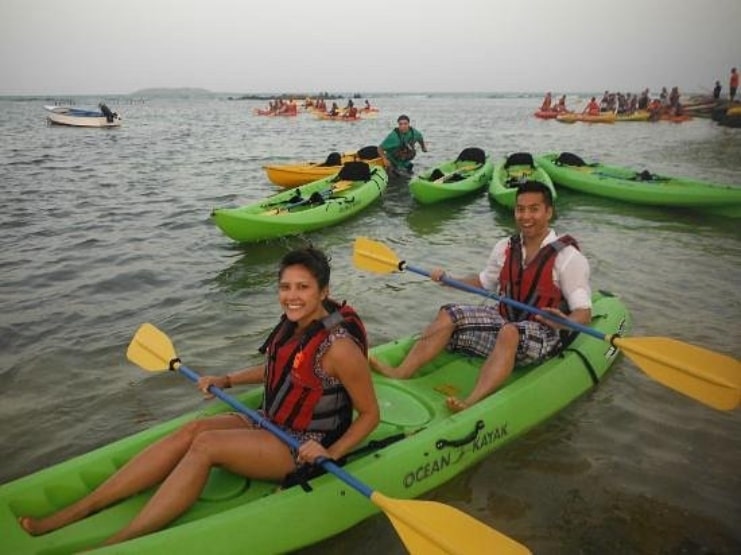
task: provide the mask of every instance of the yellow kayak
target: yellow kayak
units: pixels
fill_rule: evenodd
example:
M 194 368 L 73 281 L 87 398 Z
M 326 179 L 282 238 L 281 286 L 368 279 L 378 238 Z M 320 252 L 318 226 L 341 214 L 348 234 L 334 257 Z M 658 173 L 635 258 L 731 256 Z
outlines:
M 620 114 L 616 115 L 615 120 L 617 122 L 631 122 L 638 121 L 643 122 L 649 120 L 650 114 L 647 110 L 638 110 L 630 114 Z
M 592 115 L 584 113 L 569 113 L 558 115 L 555 120 L 564 123 L 573 123 L 579 121 L 593 123 L 614 123 L 616 120 L 616 115 L 612 112 L 606 112 L 596 115 Z
M 341 154 L 337 152 L 330 153 L 324 162 L 305 162 L 283 165 L 267 165 L 263 167 L 269 180 L 273 183 L 283 187 L 290 188 L 313 182 L 336 174 L 341 168 L 344 163 L 352 161 L 363 161 L 372 166 L 382 166 L 382 160 L 378 155 L 377 147 L 373 145 L 362 148 L 356 152 Z

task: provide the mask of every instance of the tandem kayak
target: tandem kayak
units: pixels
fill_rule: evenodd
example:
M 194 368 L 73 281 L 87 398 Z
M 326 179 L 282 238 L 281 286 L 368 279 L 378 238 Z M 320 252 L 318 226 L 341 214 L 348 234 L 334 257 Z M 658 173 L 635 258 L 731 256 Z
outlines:
M 483 359 L 443 351 L 410 380 L 395 380 L 374 374 L 373 378 L 381 411 L 381 422 L 362 447 L 348 457 L 344 470 L 382 494 L 399 499 L 414 499 L 446 482 L 541 423 L 597 385 L 617 357 L 619 350 L 607 343 L 582 333 L 559 355 L 539 365 L 516 370 L 500 390 L 470 408 L 455 414 L 448 413 L 445 398 L 471 390 Z M 186 555 L 271 554 L 291 551 L 323 540 L 353 526 L 379 511 L 378 507 L 330 473 L 309 480 L 311 491 L 255 480 L 249 480 L 214 467 L 201 497 L 189 510 L 163 530 L 93 552 L 103 554 L 160 555 L 167 552 Z M 16 555 L 69 554 L 93 548 L 128 523 L 154 493 L 149 489 L 66 527 L 41 536 L 31 537 L 17 524 L 19 516 L 44 516 L 84 496 L 148 445 L 195 418 L 233 410 L 227 405 L 216 401 L 207 408 L 176 418 L 72 459 L 0 486 L 0 534 L 3 552 Z M 632 325 L 628 311 L 619 298 L 601 292 L 594 297 L 592 326 L 605 334 L 627 333 Z M 417 340 L 412 337 L 373 347 L 372 355 L 391 363 L 399 362 Z M 235 397 L 253 410 L 260 404 L 262 389 L 253 389 Z
M 567 152 L 559 154 L 553 153 L 536 158 L 537 162 L 550 176 L 557 185 L 566 187 L 582 192 L 638 204 L 668 207 L 695 209 L 736 218 L 741 216 L 741 186 L 725 186 L 698 180 L 656 175 L 644 170 L 640 172 L 629 168 L 605 165 L 600 163 L 587 163 L 576 155 Z
M 352 161 L 363 161 L 371 165 L 382 166 L 383 160 L 379 157 L 377 146 L 371 145 L 362 148 L 355 152 L 341 154 L 337 152 L 330 153 L 324 162 L 301 162 L 290 164 L 263 166 L 269 180 L 276 185 L 289 188 L 313 182 L 335 174 L 339 171 L 344 163 Z
M 471 147 L 463 150 L 456 159 L 443 162 L 413 179 L 409 184 L 411 194 L 417 201 L 423 204 L 430 204 L 471 194 L 481 190 L 489 183 L 494 167 L 482 149 L 475 147 Z
M 493 175 L 488 190 L 489 198 L 507 208 L 514 208 L 516 200 L 517 185 L 525 181 L 537 181 L 544 184 L 550 190 L 554 204 L 557 197 L 556 191 L 552 181 L 548 175 L 534 160 L 531 154 L 526 152 L 519 152 L 510 155 L 504 160 L 495 165 Z
M 355 215 L 381 197 L 388 185 L 388 176 L 383 168 L 375 166 L 371 169 L 365 162 L 348 162 L 335 175 L 273 195 L 261 201 L 235 208 L 218 208 L 213 210 L 211 215 L 214 222 L 225 235 L 239 242 L 252 242 L 307 232 L 337 224 Z M 348 170 L 363 169 L 364 175 L 352 175 Z

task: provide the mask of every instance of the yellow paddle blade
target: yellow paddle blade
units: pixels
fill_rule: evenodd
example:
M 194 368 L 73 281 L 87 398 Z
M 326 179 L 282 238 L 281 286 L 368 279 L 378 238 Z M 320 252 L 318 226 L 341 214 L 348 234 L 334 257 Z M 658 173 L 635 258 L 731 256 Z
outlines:
M 338 192 L 349 189 L 353 186 L 353 181 L 346 180 L 342 180 L 335 183 L 332 187 L 332 192 Z
M 389 273 L 400 270 L 399 266 L 401 262 L 390 248 L 383 244 L 365 237 L 357 237 L 354 243 L 353 258 L 353 262 L 355 266 L 361 269 L 378 273 Z
M 741 361 L 719 353 L 669 338 L 654 337 L 634 338 L 615 338 L 614 343 L 645 372 L 660 383 L 709 406 L 721 410 L 731 410 L 737 408 L 741 400 Z
M 149 323 L 144 323 L 138 329 L 128 347 L 126 355 L 131 362 L 148 371 L 161 371 L 168 370 L 170 361 L 177 357 L 174 347 L 169 337 L 153 325 Z
M 387 497 L 374 491 L 370 499 L 386 513 L 410 554 L 417 555 L 458 554 L 462 555 L 483 554 L 512 555 L 524 555 L 532 553 L 528 548 L 505 535 L 489 527 L 461 511 L 447 505 L 435 502 L 416 500 L 400 500 Z

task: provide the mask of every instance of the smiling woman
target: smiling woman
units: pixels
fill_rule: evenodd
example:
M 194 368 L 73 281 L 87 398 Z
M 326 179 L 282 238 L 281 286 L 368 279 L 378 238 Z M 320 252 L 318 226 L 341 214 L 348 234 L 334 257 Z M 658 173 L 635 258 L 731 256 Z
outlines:
M 99 486 L 72 503 L 50 514 L 19 517 L 19 524 L 30 536 L 40 536 L 67 526 L 148 489 L 160 486 L 131 521 L 104 541 L 104 545 L 111 545 L 158 531 L 189 509 L 203 493 L 212 467 L 220 467 L 247 478 L 280 481 L 297 470 L 300 465 L 322 459 L 339 460 L 373 431 L 379 420 L 379 410 L 366 361 L 367 341 L 362 322 L 348 305 L 341 306 L 328 300 L 330 271 L 328 259 L 322 251 L 309 247 L 287 253 L 281 262 L 279 273 L 279 299 L 285 315 L 260 350 L 266 354 L 265 363 L 220 377 L 207 376 L 197 379 L 198 386 L 208 397 L 211 386 L 226 388 L 242 384 L 265 384 L 263 409 L 266 419 L 294 440 L 289 446 L 261 425 L 236 414 L 224 414 L 193 421 L 141 451 Z M 134 349 L 134 353 L 148 353 L 150 349 Z

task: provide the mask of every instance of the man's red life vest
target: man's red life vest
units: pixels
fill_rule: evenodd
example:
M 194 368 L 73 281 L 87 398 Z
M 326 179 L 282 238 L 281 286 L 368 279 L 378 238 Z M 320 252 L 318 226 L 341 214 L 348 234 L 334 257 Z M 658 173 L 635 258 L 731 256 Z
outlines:
M 345 388 L 339 384 L 325 389 L 314 370 L 318 362 L 316 358 L 320 346 L 334 328 L 339 325 L 345 327 L 367 356 L 368 346 L 366 332 L 362 322 L 354 309 L 345 303 L 341 305 L 328 299 L 324 304 L 330 314 L 322 320 L 313 321 L 301 337 L 292 337 L 295 323 L 289 322 L 283 317 L 260 350 L 267 355 L 266 374 L 263 407 L 268 417 L 275 423 L 299 431 L 327 432 L 326 445 L 330 444 L 345 432 L 352 420 L 353 405 Z
M 505 261 L 500 273 L 499 280 L 500 294 L 523 303 L 542 309 L 547 307 L 566 308 L 563 296 L 553 279 L 553 270 L 557 253 L 569 245 L 579 248 L 575 239 L 569 235 L 565 235 L 541 248 L 527 267 L 523 268 L 522 253 L 522 245 L 520 235 L 514 235 L 510 239 L 505 255 Z M 534 315 L 526 311 L 515 308 L 500 302 L 499 307 L 500 314 L 509 321 L 520 321 L 528 319 L 534 319 Z

